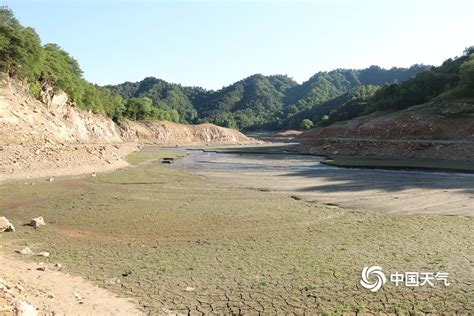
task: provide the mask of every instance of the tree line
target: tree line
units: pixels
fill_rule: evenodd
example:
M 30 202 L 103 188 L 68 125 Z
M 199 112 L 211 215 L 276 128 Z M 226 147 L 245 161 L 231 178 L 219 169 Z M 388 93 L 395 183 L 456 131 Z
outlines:
M 33 28 L 23 27 L 8 8 L 0 6 L 0 70 L 15 78 L 26 81 L 33 96 L 40 99 L 49 91 L 63 90 L 78 107 L 106 115 L 115 120 L 126 118 L 134 120 L 159 119 L 185 123 L 213 123 L 221 126 L 247 130 L 307 129 L 317 126 L 323 126 L 378 111 L 394 111 L 435 99 L 474 98 L 474 60 L 472 48 L 467 49 L 461 57 L 446 60 L 440 67 L 417 65 L 407 68 L 384 69 L 374 65 L 365 69 L 338 69 L 327 72 L 319 72 L 300 85 L 287 75 L 253 75 L 216 91 L 195 87 L 187 87 L 150 77 L 138 82 L 127 82 L 103 87 L 87 82 L 77 61 L 56 44 L 41 45 L 40 38 Z
M 172 84 L 157 78 L 149 77 L 139 82 L 127 82 L 118 85 L 108 86 L 111 91 L 120 95 L 127 99 L 134 97 L 149 97 L 155 105 L 168 109 L 176 110 L 180 115 L 181 123 L 203 123 L 208 122 L 227 127 L 248 130 L 306 129 L 312 127 L 333 110 L 340 107 L 350 100 L 359 99 L 368 99 L 377 89 L 379 85 L 400 83 L 429 68 L 423 65 L 415 65 L 409 68 L 399 68 L 385 69 L 375 66 L 360 70 L 346 69 L 339 69 L 328 72 L 319 72 L 304 83 L 299 84 L 286 75 L 277 75 L 267 76 L 256 74 L 216 91 L 195 87 L 184 87 L 178 84 Z
M 179 121 L 179 114 L 175 111 L 155 107 L 149 99 L 132 98 L 127 100 L 118 94 L 112 93 L 109 89 L 90 83 L 83 79 L 82 71 L 77 61 L 56 44 L 41 45 L 40 38 L 32 27 L 23 27 L 7 7 L 0 7 L 0 71 L 5 72 L 11 77 L 26 81 L 29 85 L 30 92 L 34 97 L 39 98 L 51 88 L 54 92 L 61 90 L 66 93 L 71 101 L 81 108 L 106 115 L 116 120 L 121 118 L 138 119 L 162 119 L 174 121 Z
M 401 83 L 397 84 L 386 84 L 374 90 L 367 96 L 354 96 L 350 101 L 343 104 L 330 110 L 328 114 L 316 123 L 321 126 L 326 126 L 338 121 L 348 120 L 360 116 L 379 111 L 386 112 L 399 111 L 415 105 L 423 104 L 431 101 L 436 102 L 445 102 L 449 107 L 449 101 L 456 100 L 473 103 L 474 101 L 474 47 L 465 48 L 465 50 L 461 56 L 453 59 L 447 59 L 440 67 L 432 67 Z

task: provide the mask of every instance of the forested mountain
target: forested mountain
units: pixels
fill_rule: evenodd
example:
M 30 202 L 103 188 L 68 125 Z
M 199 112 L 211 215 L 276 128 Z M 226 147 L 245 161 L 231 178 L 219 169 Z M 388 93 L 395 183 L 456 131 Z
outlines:
M 301 110 L 295 114 L 290 116 L 282 122 L 281 126 L 290 129 L 305 129 L 308 127 L 302 127 L 301 125 L 304 119 L 309 119 L 312 123 L 311 127 L 318 123 L 326 123 L 329 119 L 329 114 L 333 113 L 341 108 L 348 107 L 354 104 L 365 103 L 372 97 L 379 88 L 379 86 L 369 85 L 365 86 L 359 86 L 340 95 L 323 102 L 318 103 L 310 108 Z
M 0 7 L 0 70 L 28 83 L 32 95 L 46 102 L 56 90 L 64 90 L 68 95 L 71 102 L 82 108 L 106 115 L 116 120 L 126 118 L 135 120 L 158 119 L 194 123 L 211 122 L 222 126 L 243 129 L 266 129 L 309 128 L 315 125 L 324 125 L 381 110 L 396 110 L 423 103 L 436 98 L 472 98 L 474 65 L 471 48 L 462 57 L 447 60 L 440 68 L 415 65 L 407 69 L 401 68 L 383 69 L 374 65 L 364 70 L 342 69 L 317 73 L 301 85 L 285 75 L 267 76 L 256 74 L 216 91 L 195 87 L 187 87 L 150 77 L 135 83 L 128 82 L 114 86 L 100 87 L 84 80 L 78 62 L 56 44 L 41 45 L 40 39 L 33 28 L 23 27 L 8 8 Z
M 150 98 L 154 107 L 178 113 L 180 121 L 185 123 L 190 122 L 194 122 L 197 118 L 197 113 L 191 101 L 193 95 L 192 88 L 185 88 L 177 84 L 173 84 L 162 80 L 151 77 L 148 77 L 141 81 L 134 83 L 128 82 L 114 86 L 108 86 L 108 87 L 112 93 L 120 95 L 125 99 L 138 98 Z M 205 91 L 196 87 L 198 94 Z
M 345 69 L 339 69 L 328 72 L 318 72 L 307 81 L 300 85 L 296 86 L 288 92 L 285 102 L 287 104 L 294 104 L 298 110 L 308 109 L 320 103 L 338 96 L 345 92 L 360 86 L 390 84 L 404 81 L 424 70 L 428 69 L 428 66 L 420 65 L 414 65 L 409 68 L 394 68 L 387 70 L 376 66 L 372 66 L 363 70 Z
M 285 105 L 284 100 L 286 91 L 298 84 L 290 78 L 282 75 L 265 76 L 258 74 L 244 79 L 220 90 L 208 93 L 206 98 L 201 99 L 201 102 L 196 104 L 199 115 L 201 121 L 207 121 L 222 125 L 244 129 L 265 124 L 274 120 L 284 115 Z
M 128 82 L 113 86 L 106 86 L 114 93 L 119 94 L 126 99 L 147 97 L 151 99 L 156 107 L 175 110 L 179 113 L 181 122 L 192 123 L 211 122 L 223 126 L 245 128 L 270 121 L 274 116 L 283 110 L 285 93 L 288 89 L 298 84 L 287 76 L 278 75 L 272 76 L 265 76 L 256 74 L 217 91 L 209 91 L 196 87 L 184 87 L 178 84 L 168 83 L 162 80 L 150 77 L 135 83 Z
M 411 106 L 422 104 L 431 101 L 436 101 L 443 102 L 453 100 L 458 100 L 470 102 L 474 102 L 474 47 L 470 47 L 465 50 L 463 55 L 454 59 L 448 59 L 440 67 L 432 67 L 428 70 L 420 73 L 402 83 L 398 84 L 385 85 L 373 93 L 373 96 L 366 98 L 355 98 L 350 102 L 342 105 L 338 107 L 334 107 L 328 115 L 320 120 L 319 124 L 325 126 L 338 121 L 347 120 L 363 115 L 366 115 L 378 111 L 397 111 L 405 109 Z
M 298 128 L 304 118 L 317 122 L 332 110 L 342 105 L 350 99 L 358 97 L 367 98 L 368 93 L 372 94 L 376 90 L 375 85 L 389 84 L 401 82 L 428 68 L 422 65 L 415 65 L 407 69 L 403 68 L 394 68 L 386 70 L 376 66 L 361 70 L 338 69 L 330 72 L 320 72 L 316 74 L 307 81 L 300 85 L 287 76 L 283 75 L 266 76 L 258 74 L 249 77 L 216 91 L 210 91 L 200 88 L 171 84 L 157 78 L 147 78 L 140 82 L 134 83 L 128 82 L 118 85 L 107 87 L 114 93 L 119 94 L 126 99 L 130 98 L 145 97 L 150 98 L 153 102 L 154 106 L 168 110 L 173 109 L 179 113 L 181 121 L 191 123 L 211 122 L 223 126 L 244 129 L 265 129 Z M 360 87 L 365 87 L 343 96 L 347 92 Z

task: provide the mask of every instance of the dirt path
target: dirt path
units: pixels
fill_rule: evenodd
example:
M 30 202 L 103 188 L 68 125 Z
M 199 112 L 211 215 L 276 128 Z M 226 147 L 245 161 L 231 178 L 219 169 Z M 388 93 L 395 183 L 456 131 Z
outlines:
M 21 299 L 36 307 L 41 315 L 126 315 L 138 315 L 142 314 L 131 301 L 117 297 L 111 293 L 92 284 L 79 277 L 72 276 L 58 271 L 53 265 L 48 265 L 45 271 L 37 270 L 38 264 L 19 261 L 0 252 L 1 267 L 0 272 L 0 284 L 6 284 L 10 289 L 10 294 L 0 291 L 0 303 L 5 306 L 0 306 L 0 315 L 3 315 L 1 309 L 6 315 L 13 314 L 13 305 Z

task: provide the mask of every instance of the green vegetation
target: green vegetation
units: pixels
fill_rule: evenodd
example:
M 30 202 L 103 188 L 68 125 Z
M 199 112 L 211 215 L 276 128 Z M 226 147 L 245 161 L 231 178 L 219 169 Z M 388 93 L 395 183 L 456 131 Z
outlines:
M 317 122 L 320 126 L 328 125 L 339 119 L 341 115 L 354 115 L 353 112 L 358 110 L 361 107 L 359 105 L 368 101 L 375 93 L 379 88 L 378 86 L 370 85 L 357 87 L 341 95 L 321 103 L 306 110 L 303 110 L 289 117 L 285 120 L 284 125 L 290 128 L 294 127 L 304 118 L 310 118 L 313 122 Z
M 309 119 L 305 119 L 301 122 L 300 127 L 300 129 L 305 130 L 306 130 L 310 129 L 314 127 L 314 123 Z
M 443 102 L 455 100 L 462 100 L 467 101 L 474 96 L 474 46 L 465 50 L 464 54 L 460 57 L 446 60 L 440 67 L 433 67 L 427 71 L 421 72 L 414 77 L 400 84 L 394 84 L 386 85 L 379 89 L 370 97 L 355 101 L 333 110 L 326 119 L 319 122 L 319 125 L 327 125 L 334 122 L 351 119 L 361 115 L 366 115 L 378 111 L 398 111 L 416 105 L 422 104 L 431 101 L 439 101 Z
M 33 28 L 22 26 L 8 8 L 0 7 L 0 71 L 7 72 L 10 76 L 27 81 L 32 95 L 46 102 L 53 91 L 62 90 L 67 93 L 71 101 L 81 108 L 106 115 L 116 120 L 126 118 L 135 120 L 156 119 L 187 123 L 203 123 L 208 122 L 227 127 L 248 130 L 307 129 L 312 127 L 309 121 L 316 125 L 322 126 L 378 111 L 395 111 L 436 99 L 472 99 L 474 95 L 474 64 L 473 49 L 467 49 L 462 57 L 445 61 L 439 68 L 416 65 L 409 68 L 393 68 L 388 70 L 375 66 L 360 70 L 348 69 L 339 69 L 327 72 L 319 72 L 300 85 L 286 75 L 267 76 L 256 74 L 216 91 L 210 91 L 197 87 L 186 87 L 150 77 L 135 83 L 127 82 L 114 86 L 100 87 L 84 80 L 78 62 L 56 44 L 41 45 L 40 39 Z
M 113 93 L 121 96 L 128 100 L 136 98 L 147 98 L 152 101 L 153 107 L 172 113 L 174 119 L 183 123 L 189 123 L 194 122 L 197 117 L 196 111 L 191 103 L 190 99 L 195 91 L 193 88 L 185 88 L 179 85 L 165 82 L 165 81 L 149 77 L 138 83 L 127 82 L 116 86 L 108 86 L 109 90 Z
M 135 83 L 128 82 L 118 85 L 107 87 L 114 93 L 120 94 L 126 99 L 137 97 L 147 97 L 153 100 L 154 104 L 164 108 L 176 110 L 180 115 L 181 122 L 194 123 L 210 122 L 222 126 L 247 130 L 265 129 L 269 130 L 295 128 L 307 128 L 301 124 L 304 119 L 308 119 L 314 122 L 318 122 L 331 111 L 342 106 L 347 102 L 361 99 L 365 100 L 374 93 L 378 85 L 401 82 L 426 69 L 424 65 L 415 65 L 407 69 L 401 68 L 394 68 L 387 70 L 374 66 L 361 70 L 352 70 L 340 69 L 329 72 L 319 72 L 307 81 L 300 85 L 287 76 L 281 75 L 266 76 L 258 74 L 249 77 L 216 91 L 209 91 L 195 87 L 184 87 L 180 85 L 168 83 L 162 80 L 150 77 Z
M 177 122 L 179 121 L 179 115 L 177 111 L 173 109 L 169 111 L 159 108 L 153 107 L 153 102 L 151 99 L 144 97 L 146 98 L 132 98 L 127 101 L 125 113 L 126 117 L 135 120 L 143 120 L 152 119 L 165 120 Z
M 142 119 L 137 117 L 127 116 L 131 113 L 136 114 L 135 109 L 137 105 L 137 99 L 131 105 L 119 95 L 111 93 L 109 89 L 92 84 L 82 78 L 82 71 L 79 66 L 78 62 L 56 44 L 47 44 L 42 46 L 39 37 L 33 28 L 23 27 L 8 8 L 0 6 L 0 71 L 8 73 L 11 77 L 23 80 L 29 83 L 31 95 L 46 102 L 50 91 L 62 90 L 67 93 L 69 99 L 79 107 L 103 114 L 115 119 L 126 117 L 134 119 Z M 145 118 L 153 118 L 179 121 L 177 112 L 164 109 L 145 111 L 150 109 L 143 109 L 138 111 Z M 143 99 L 140 103 L 147 103 Z

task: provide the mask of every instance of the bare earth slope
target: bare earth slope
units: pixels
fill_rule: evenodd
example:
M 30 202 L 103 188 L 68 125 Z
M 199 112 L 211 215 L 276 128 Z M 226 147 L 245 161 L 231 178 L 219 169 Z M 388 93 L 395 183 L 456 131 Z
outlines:
M 221 127 L 211 124 L 189 125 L 179 124 L 167 121 L 143 121 L 139 122 L 126 120 L 119 123 L 121 134 L 126 141 L 166 146 L 183 145 L 221 144 L 243 144 L 255 142 L 253 140 L 236 130 Z
M 372 155 L 377 156 L 431 159 L 458 160 L 474 160 L 474 105 L 465 103 L 428 103 L 423 105 L 412 107 L 403 111 L 383 115 L 378 113 L 335 124 L 322 128 L 316 128 L 303 133 L 297 137 L 303 144 L 309 147 L 311 152 L 329 155 Z
M 76 174 L 117 169 L 127 165 L 123 158 L 127 154 L 137 149 L 142 144 L 151 144 L 163 146 L 217 144 L 238 144 L 251 143 L 256 142 L 237 131 L 208 124 L 193 126 L 163 121 L 134 122 L 126 121 L 116 124 L 111 120 L 101 115 L 82 110 L 70 105 L 64 92 L 53 96 L 51 104 L 46 105 L 30 97 L 25 86 L 0 74 L 0 181 L 18 178 L 55 176 L 67 174 Z

